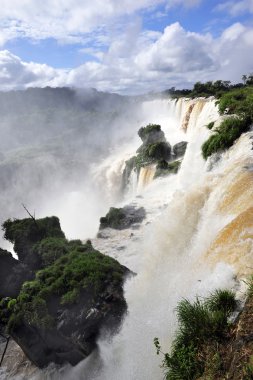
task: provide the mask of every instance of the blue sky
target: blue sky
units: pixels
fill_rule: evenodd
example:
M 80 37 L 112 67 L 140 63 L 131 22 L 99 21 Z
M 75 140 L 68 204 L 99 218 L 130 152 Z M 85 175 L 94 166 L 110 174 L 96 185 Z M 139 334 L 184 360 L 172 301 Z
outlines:
M 44 0 L 42 4 L 35 0 L 0 0 L 1 9 L 0 18 L 0 89 L 25 88 L 31 86 L 61 86 L 94 87 L 100 90 L 131 94 L 162 90 L 171 86 L 182 87 L 189 87 L 198 80 L 209 80 L 222 79 L 240 82 L 241 75 L 253 71 L 253 60 L 250 52 L 253 46 L 253 0 L 121 0 Z

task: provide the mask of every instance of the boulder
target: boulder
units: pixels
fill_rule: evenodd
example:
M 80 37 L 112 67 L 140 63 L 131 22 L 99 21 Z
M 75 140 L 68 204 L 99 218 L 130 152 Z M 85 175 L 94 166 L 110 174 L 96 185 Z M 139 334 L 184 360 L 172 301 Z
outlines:
M 182 157 L 185 153 L 187 146 L 188 142 L 184 141 L 182 141 L 178 143 L 173 146 L 173 154 L 177 157 Z
M 145 209 L 143 207 L 137 208 L 135 206 L 131 205 L 127 205 L 122 208 L 117 208 L 111 207 L 109 211 L 106 215 L 105 217 L 100 218 L 100 225 L 99 229 L 101 230 L 109 227 L 110 228 L 116 229 L 120 230 L 129 228 L 130 227 L 134 224 L 141 223 L 145 217 L 146 215 Z
M 159 177 L 163 177 L 172 174 L 177 174 L 178 170 L 179 170 L 181 165 L 181 161 L 179 160 L 171 162 L 168 163 L 168 162 L 164 160 L 160 160 L 157 165 L 156 167 L 156 171 L 154 177 L 155 178 Z
M 0 248 L 0 298 L 5 297 L 15 297 L 18 295 L 22 285 L 24 281 L 26 281 L 32 278 L 32 273 L 27 266 L 23 264 L 14 258 L 11 253 L 7 251 Z
M 1 275 L 6 276 L 8 270 L 12 276 L 23 268 L 30 273 L 31 278 L 20 278 L 18 286 L 12 292 L 12 285 L 9 281 L 0 281 L 0 288 L 2 299 L 0 303 L 0 311 L 1 331 L 8 332 L 32 362 L 39 367 L 45 367 L 51 362 L 62 364 L 67 362 L 74 365 L 88 356 L 96 346 L 96 341 L 101 329 L 106 329 L 112 333 L 116 332 L 127 309 L 126 303 L 123 292 L 123 284 L 126 276 L 130 274 L 129 270 L 113 259 L 100 253 L 93 248 L 89 240 L 85 245 L 80 240 L 68 241 L 61 230 L 58 218 L 53 217 L 35 220 L 9 220 L 4 223 L 5 236 L 10 238 L 14 245 L 19 258 L 24 261 L 14 259 L 8 251 L 0 251 Z M 36 264 L 40 263 L 39 270 L 35 270 L 34 261 L 31 256 L 36 257 Z

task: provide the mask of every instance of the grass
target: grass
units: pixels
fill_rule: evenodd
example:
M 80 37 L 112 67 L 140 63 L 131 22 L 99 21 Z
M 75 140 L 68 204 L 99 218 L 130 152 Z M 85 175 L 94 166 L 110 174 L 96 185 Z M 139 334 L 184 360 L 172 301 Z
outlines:
M 249 128 L 250 124 L 248 119 L 241 119 L 236 117 L 232 117 L 223 121 L 219 127 L 214 130 L 214 134 L 212 134 L 209 138 L 202 146 L 202 154 L 205 160 L 206 159 L 213 154 L 217 152 L 223 151 L 227 149 L 232 146 L 236 139 L 238 139 L 242 133 L 246 132 Z
M 173 342 L 170 354 L 162 352 L 158 338 L 155 338 L 154 342 L 158 354 L 162 353 L 163 357 L 162 366 L 164 371 L 166 380 L 191 380 L 198 379 L 204 372 L 208 365 L 208 371 L 215 372 L 219 367 L 219 358 L 213 350 L 214 345 L 223 339 L 229 327 L 228 319 L 231 314 L 236 308 L 236 302 L 234 293 L 228 290 L 217 290 L 207 298 L 202 300 L 198 298 L 192 303 L 188 300 L 184 299 L 178 305 L 176 309 L 179 327 Z
M 53 217 L 36 220 L 29 219 L 9 221 L 4 222 L 5 237 L 14 243 L 19 254 L 27 248 L 33 256 L 39 258 L 40 266 L 39 270 L 34 271 L 34 280 L 23 283 L 20 293 L 16 299 L 2 299 L 0 303 L 0 323 L 4 321 L 10 331 L 22 323 L 50 328 L 54 323 L 54 312 L 49 312 L 48 305 L 53 304 L 54 311 L 62 305 L 68 306 L 78 302 L 83 295 L 87 294 L 93 298 L 98 297 L 108 286 L 117 287 L 122 285 L 125 269 L 115 260 L 94 249 L 89 241 L 85 245 L 79 240 L 68 241 L 64 236 L 57 218 Z
M 217 152 L 221 152 L 231 147 L 234 143 L 244 132 L 248 131 L 253 121 L 253 87 L 249 86 L 226 92 L 222 95 L 218 101 L 219 111 L 221 115 L 231 115 L 231 117 L 223 121 L 219 127 L 214 130 L 211 122 L 206 126 L 214 132 L 202 146 L 202 154 L 205 159 Z
M 90 244 L 77 246 L 47 267 L 37 272 L 34 280 L 24 283 L 19 295 L 16 300 L 9 300 L 8 305 L 10 313 L 9 321 L 8 325 L 9 329 L 15 328 L 15 325 L 25 320 L 28 323 L 47 327 L 53 324 L 53 318 L 48 311 L 47 307 L 49 300 L 54 300 L 55 305 L 59 304 L 68 305 L 78 302 L 83 291 L 87 291 L 92 293 L 94 298 L 103 291 L 109 282 L 116 286 L 122 284 L 123 280 L 124 270 L 117 261 L 100 253 L 92 248 Z

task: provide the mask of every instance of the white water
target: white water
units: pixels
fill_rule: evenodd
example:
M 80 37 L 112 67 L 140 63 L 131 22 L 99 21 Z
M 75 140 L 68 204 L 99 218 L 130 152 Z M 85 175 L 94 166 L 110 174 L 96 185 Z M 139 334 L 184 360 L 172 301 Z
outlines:
M 185 135 L 180 128 L 183 117 L 182 113 L 186 112 L 190 102 L 184 101 L 175 102 L 157 101 L 147 102 L 142 106 L 148 122 L 160 123 L 169 141 L 173 144 L 182 140 L 190 141 L 178 175 L 155 180 L 142 190 L 141 197 L 132 197 L 137 186 L 136 177 L 132 179 L 133 187 L 128 200 L 138 206 L 144 206 L 147 212 L 147 217 L 139 230 L 131 229 L 118 232 L 107 230 L 108 239 L 93 239 L 94 246 L 103 252 L 117 258 L 120 262 L 136 272 L 137 276 L 128 281 L 125 286 L 125 295 L 128 306 L 128 312 L 119 334 L 112 338 L 101 336 L 98 350 L 74 368 L 67 366 L 57 371 L 54 366 L 45 371 L 38 371 L 28 379 L 68 380 L 161 380 L 163 376 L 160 366 L 161 358 L 156 355 L 153 343 L 154 337 L 159 337 L 164 350 L 168 352 L 176 327 L 176 318 L 174 310 L 179 300 L 183 297 L 193 299 L 196 294 L 203 296 L 217 288 L 227 287 L 231 288 L 236 286 L 235 278 L 236 268 L 230 265 L 224 260 L 218 260 L 212 265 L 204 259 L 208 248 L 219 232 L 235 215 L 217 213 L 218 205 L 221 201 L 219 192 L 222 184 L 224 191 L 230 180 L 223 177 L 226 168 L 238 166 L 243 152 L 248 157 L 250 153 L 247 139 L 236 146 L 232 155 L 225 154 L 220 164 L 211 172 L 207 171 L 208 165 L 201 157 L 201 145 L 207 138 L 210 132 L 204 125 L 219 118 L 213 101 L 208 101 L 195 112 L 193 107 Z M 114 185 L 117 185 L 123 168 L 122 163 L 135 152 L 137 140 L 121 151 L 117 150 L 93 173 L 96 178 L 103 178 L 105 196 L 111 195 Z

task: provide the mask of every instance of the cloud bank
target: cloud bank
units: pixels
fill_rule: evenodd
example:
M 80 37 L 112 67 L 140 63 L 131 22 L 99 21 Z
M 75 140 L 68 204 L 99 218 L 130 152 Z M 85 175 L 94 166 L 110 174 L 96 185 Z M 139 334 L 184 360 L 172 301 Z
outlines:
M 178 23 L 167 26 L 163 32 L 141 31 L 138 19 L 126 30 L 113 39 L 105 52 L 101 51 L 94 52 L 94 59 L 84 63 L 76 68 L 65 70 L 55 69 L 47 65 L 23 61 L 18 57 L 6 50 L 0 51 L 0 89 L 5 90 L 16 88 L 26 88 L 32 86 L 60 86 L 93 87 L 103 91 L 126 93 L 143 93 L 149 91 L 157 91 L 173 86 L 186 87 L 199 80 L 213 80 L 221 78 L 225 80 L 240 81 L 242 74 L 253 71 L 251 53 L 253 46 L 253 28 L 236 23 L 224 30 L 217 39 L 210 34 L 193 33 L 186 30 Z

